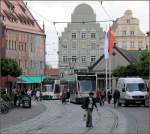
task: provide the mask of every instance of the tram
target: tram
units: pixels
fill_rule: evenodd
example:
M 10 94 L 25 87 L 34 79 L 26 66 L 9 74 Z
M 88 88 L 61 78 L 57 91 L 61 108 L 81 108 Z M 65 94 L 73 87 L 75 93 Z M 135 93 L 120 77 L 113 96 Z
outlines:
M 79 73 L 69 76 L 62 78 L 63 81 L 66 81 L 66 85 L 68 85 L 68 87 L 70 90 L 70 98 L 71 102 L 78 103 L 82 103 L 85 97 L 87 97 L 91 91 L 93 92 L 95 97 L 96 97 L 97 87 L 97 75 L 95 73 L 79 72 Z
M 59 99 L 60 89 L 60 81 L 58 79 L 52 78 L 49 77 L 49 78 L 44 79 L 43 82 L 42 95 L 43 99 Z

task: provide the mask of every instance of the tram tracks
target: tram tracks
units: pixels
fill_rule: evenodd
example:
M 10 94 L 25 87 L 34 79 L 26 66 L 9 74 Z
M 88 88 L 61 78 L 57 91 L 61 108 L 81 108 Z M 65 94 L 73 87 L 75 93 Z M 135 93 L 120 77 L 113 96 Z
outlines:
M 108 110 L 111 114 L 113 118 L 113 122 L 109 132 L 107 133 L 111 134 L 116 133 L 113 131 L 116 131 L 114 130 L 118 128 L 118 125 L 119 119 L 116 113 L 112 110 L 107 108 L 107 112 Z M 102 121 L 102 117 L 101 119 L 102 115 L 102 113 L 100 112 L 98 112 L 99 119 L 94 123 L 97 124 L 98 124 L 98 122 Z M 92 133 L 92 130 L 96 127 L 92 127 L 94 128 L 91 128 L 87 130 L 86 130 L 85 134 Z M 100 131 L 99 133 L 101 133 Z

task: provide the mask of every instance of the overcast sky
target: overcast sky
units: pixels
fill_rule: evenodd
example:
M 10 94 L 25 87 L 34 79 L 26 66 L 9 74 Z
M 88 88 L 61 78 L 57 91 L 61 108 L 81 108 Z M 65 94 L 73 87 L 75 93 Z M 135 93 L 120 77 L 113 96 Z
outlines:
M 29 9 L 41 27 L 44 21 L 45 26 L 46 40 L 46 53 L 47 51 L 46 60 L 47 64 L 51 65 L 53 67 L 57 67 L 58 61 L 58 57 L 57 53 L 58 49 L 58 38 L 56 32 L 57 31 L 60 37 L 62 31 L 64 31 L 64 28 L 68 25 L 66 24 L 56 24 L 56 31 L 52 22 L 61 21 L 71 21 L 71 15 L 73 12 L 76 6 L 83 3 L 89 4 L 93 9 L 96 14 L 96 17 L 97 21 L 113 19 L 114 20 L 119 17 L 123 16 L 124 12 L 129 9 L 133 11 L 133 17 L 137 17 L 139 19 L 140 23 L 140 29 L 145 33 L 150 30 L 149 29 L 149 2 L 147 1 L 103 1 L 102 5 L 106 10 L 109 15 L 109 17 L 106 13 L 99 2 L 97 1 L 31 1 L 27 0 L 28 4 L 27 4 Z M 111 24 L 110 22 L 106 23 L 102 22 L 104 23 L 100 23 L 100 26 L 105 29 L 107 25 Z

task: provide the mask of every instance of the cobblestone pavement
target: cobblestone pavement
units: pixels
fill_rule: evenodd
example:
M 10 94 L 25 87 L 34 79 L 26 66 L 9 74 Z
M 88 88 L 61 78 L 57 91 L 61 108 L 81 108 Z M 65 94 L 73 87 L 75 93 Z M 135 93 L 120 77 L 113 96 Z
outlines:
M 4 128 L 10 127 L 10 126 L 18 124 L 22 122 L 33 118 L 37 116 L 46 110 L 46 106 L 40 102 L 32 101 L 32 107 L 30 108 L 21 108 L 23 107 L 11 109 L 7 114 L 0 114 L 0 118 L 1 124 L 0 122 L 1 129 Z
M 93 113 L 93 121 L 94 127 L 89 129 L 85 127 L 85 123 L 82 119 L 83 113 L 83 111 L 79 105 L 70 104 L 62 105 L 60 101 L 42 101 L 41 103 L 47 107 L 46 110 L 37 116 L 31 119 L 27 120 L 15 125 L 5 128 L 1 129 L 2 133 L 19 133 L 17 134 L 26 133 L 49 133 L 47 134 L 56 133 L 125 133 L 127 128 L 127 124 L 126 120 L 122 114 L 116 110 L 108 107 L 99 107 L 99 111 L 94 110 Z

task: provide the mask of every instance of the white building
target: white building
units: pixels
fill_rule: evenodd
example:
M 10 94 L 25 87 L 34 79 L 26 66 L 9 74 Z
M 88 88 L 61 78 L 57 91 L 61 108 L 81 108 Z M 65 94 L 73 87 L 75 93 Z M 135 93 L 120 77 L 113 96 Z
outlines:
M 59 62 L 60 74 L 62 74 L 69 73 L 71 70 L 86 71 L 90 65 L 92 65 L 103 53 L 103 39 L 104 34 L 102 28 L 100 28 L 100 24 L 96 22 L 96 15 L 93 10 L 89 5 L 85 4 L 80 4 L 82 5 L 77 6 L 74 11 L 71 17 L 71 22 L 64 31 L 59 39 L 59 50 L 58 55 L 59 53 Z M 78 22 L 82 22 L 83 23 L 78 23 Z
M 139 19 L 134 17 L 133 18 L 132 11 L 130 10 L 126 10 L 123 16 L 119 18 L 118 17 L 114 23 L 113 28 L 115 35 L 115 41 L 117 46 L 124 49 L 129 50 L 139 50 L 139 49 L 143 50 L 147 48 L 148 48 L 149 42 L 147 42 L 147 39 L 146 34 L 141 31 L 139 25 Z

